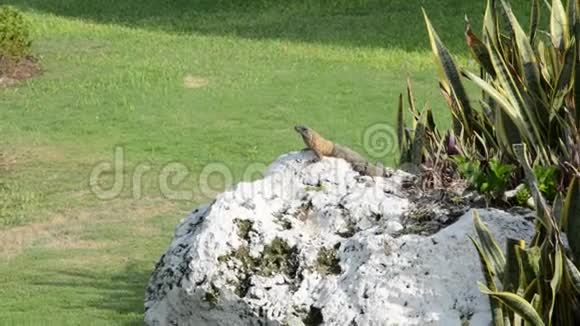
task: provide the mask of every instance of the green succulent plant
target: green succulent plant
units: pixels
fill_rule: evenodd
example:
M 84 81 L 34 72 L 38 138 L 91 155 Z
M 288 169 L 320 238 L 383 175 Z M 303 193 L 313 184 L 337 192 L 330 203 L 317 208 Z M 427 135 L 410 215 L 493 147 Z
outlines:
M 580 252 L 580 233 L 575 233 L 580 225 L 580 210 L 576 210 L 580 202 L 580 187 L 577 180 L 579 176 L 574 176 L 565 201 L 556 201 L 557 205 L 548 206 L 539 189 L 538 182 L 529 163 L 524 144 L 514 145 L 514 152 L 523 168 L 537 207 L 536 232 L 528 248 L 521 239 L 508 239 L 505 254 L 478 215 L 477 211 L 473 211 L 473 218 L 478 240 L 470 237 L 477 250 L 481 262 L 485 283 L 480 284 L 480 291 L 489 295 L 494 325 L 575 325 L 580 323 L 580 273 L 576 265 Z M 568 230 L 567 234 L 572 252 L 567 254 L 563 239 L 564 230 Z
M 531 17 L 529 26 L 522 28 L 507 1 L 487 0 L 481 37 L 477 36 L 466 16 L 465 36 L 469 51 L 481 69 L 475 72 L 459 67 L 439 37 L 425 11 L 424 16 L 432 49 L 439 74 L 439 87 L 452 114 L 453 128 L 446 132 L 439 131 L 433 123 L 430 108 L 418 113 L 409 84 L 407 90 L 412 123 L 409 128 L 405 125 L 403 95 L 399 99 L 398 133 L 401 162 L 425 166 L 441 165 L 441 161 L 453 161 L 456 169 L 482 192 L 501 192 L 509 175 L 513 184 L 527 183 L 526 193 L 533 198 L 536 211 L 536 231 L 528 246 L 520 239 L 509 239 L 504 253 L 475 211 L 473 216 L 477 237 L 472 239 L 481 261 L 485 284 L 480 284 L 481 291 L 489 296 L 494 325 L 580 325 L 580 273 L 577 266 L 580 262 L 580 101 L 580 82 L 575 82 L 580 73 L 577 66 L 580 61 L 580 0 L 568 0 L 565 4 L 560 0 L 544 1 L 550 12 L 549 30 L 539 30 L 540 0 L 531 0 Z M 476 100 L 469 97 L 464 84 L 466 80 L 481 90 L 481 97 Z M 476 162 L 489 162 L 487 166 Z
M 427 124 L 433 120 L 429 107 L 418 114 L 409 90 L 409 110 L 413 118 L 413 124 L 407 128 L 403 114 L 403 96 L 400 97 L 399 106 L 398 132 L 401 163 L 425 164 L 440 157 L 437 150 L 442 150 L 444 154 L 460 154 L 471 160 L 487 160 L 497 156 L 504 163 L 518 164 L 511 146 L 520 143 L 526 144 L 533 161 L 542 166 L 555 166 L 565 189 L 575 171 L 574 167 L 580 167 L 580 99 L 580 85 L 574 82 L 580 70 L 575 68 L 579 59 L 580 15 L 577 1 L 570 0 L 565 7 L 560 0 L 552 0 L 550 12 L 550 31 L 539 31 L 540 0 L 532 0 L 531 21 L 526 33 L 506 1 L 488 0 L 483 21 L 483 30 L 479 39 L 466 17 L 465 37 L 470 52 L 481 69 L 475 73 L 458 66 L 438 35 L 425 12 L 424 16 L 431 46 L 439 73 L 439 86 L 452 115 L 453 129 L 447 132 L 439 132 L 435 125 Z M 470 82 L 481 90 L 481 97 L 477 99 L 470 98 L 464 85 L 465 80 Z

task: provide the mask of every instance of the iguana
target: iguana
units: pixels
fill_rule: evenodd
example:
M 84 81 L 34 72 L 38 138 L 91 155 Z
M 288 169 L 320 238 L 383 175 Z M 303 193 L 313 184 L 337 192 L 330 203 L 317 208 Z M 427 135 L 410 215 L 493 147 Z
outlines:
M 379 177 L 389 177 L 393 172 L 389 169 L 379 165 L 373 165 L 356 152 L 342 145 L 333 143 L 333 142 L 324 138 L 312 129 L 302 125 L 298 125 L 294 128 L 302 137 L 305 144 L 314 152 L 318 159 L 322 159 L 324 157 L 332 157 L 344 159 L 346 161 L 351 165 L 353 169 L 363 175 Z

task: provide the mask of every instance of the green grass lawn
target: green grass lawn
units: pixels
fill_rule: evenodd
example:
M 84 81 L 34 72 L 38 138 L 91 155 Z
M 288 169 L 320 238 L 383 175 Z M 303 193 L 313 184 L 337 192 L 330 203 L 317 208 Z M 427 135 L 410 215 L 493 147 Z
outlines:
M 281 1 L 223 1 L 35 0 L 7 0 L 24 11 L 33 29 L 34 51 L 44 67 L 43 75 L 13 88 L 0 89 L 0 152 L 5 163 L 0 172 L 0 325 L 11 324 L 138 324 L 142 323 L 144 289 L 155 262 L 168 245 L 174 227 L 187 211 L 209 199 L 196 188 L 196 180 L 205 165 L 221 161 L 231 169 L 233 180 L 245 179 L 243 173 L 251 163 L 267 164 L 281 154 L 304 147 L 291 127 L 302 122 L 332 139 L 366 153 L 361 143 L 365 128 L 378 122 L 393 124 L 398 94 L 403 91 L 406 78 L 411 75 L 419 105 L 429 101 L 440 124 L 447 125 L 449 116 L 439 94 L 420 9 L 424 5 L 443 38 L 463 65 L 468 64 L 463 39 L 463 17 L 466 12 L 479 27 L 484 1 L 447 0 L 443 1 L 396 0 L 372 1 L 296 1 L 289 5 Z M 89 173 L 99 162 L 112 160 L 115 146 L 124 147 L 126 181 L 121 195 L 109 201 L 99 200 L 89 189 Z M 194 189 L 190 199 L 177 201 L 164 198 L 156 181 L 164 164 L 178 161 L 188 167 L 188 178 L 175 188 Z M 141 164 L 151 167 L 143 176 L 143 192 L 138 199 L 132 193 L 133 170 Z M 382 159 L 386 164 L 395 164 L 396 152 Z M 527 7 L 527 1 L 520 0 L 516 7 Z M 113 176 L 109 174 L 104 182 L 109 185 Z M 216 191 L 220 189 L 220 180 L 215 180 Z

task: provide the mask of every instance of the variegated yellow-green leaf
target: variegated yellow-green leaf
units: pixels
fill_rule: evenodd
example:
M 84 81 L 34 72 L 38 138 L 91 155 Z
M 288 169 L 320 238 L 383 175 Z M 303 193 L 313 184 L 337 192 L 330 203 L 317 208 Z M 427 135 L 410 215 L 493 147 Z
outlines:
M 489 289 L 484 285 L 480 283 L 479 286 L 481 292 L 492 296 L 498 299 L 513 312 L 521 316 L 525 321 L 531 325 L 536 326 L 543 326 L 544 324 L 540 316 L 531 304 L 521 297 L 515 294 L 508 292 L 494 292 Z
M 545 149 L 544 140 L 541 134 L 541 127 L 538 123 L 537 118 L 532 114 L 533 110 L 527 107 L 525 99 L 518 86 L 518 82 L 510 72 L 501 54 L 497 48 L 492 46 L 490 50 L 491 59 L 497 74 L 497 79 L 502 89 L 506 95 L 506 98 L 511 105 L 512 113 L 505 111 L 520 130 L 520 134 L 525 135 L 528 141 L 534 148 L 538 150 L 541 155 L 545 156 L 542 151 Z M 544 161 L 547 158 L 543 157 Z
M 498 47 L 498 31 L 496 14 L 495 7 L 495 0 L 487 0 L 486 10 L 485 10 L 483 26 L 483 32 L 484 42 L 493 44 Z
M 524 292 L 523 297 L 526 301 L 530 302 L 533 298 L 537 291 L 538 281 L 538 279 L 533 279 L 531 283 L 530 282 Z
M 496 292 L 497 288 L 494 279 L 495 272 L 493 267 L 481 246 L 474 238 L 468 235 L 469 238 L 472 242 L 477 250 L 481 265 L 484 278 L 489 289 Z M 492 321 L 494 326 L 504 326 L 504 318 L 500 301 L 490 296 L 490 304 L 492 315 Z
M 471 54 L 474 59 L 483 67 L 484 71 L 494 78 L 495 78 L 495 73 L 489 54 L 488 50 L 484 43 L 480 41 L 478 37 L 474 33 L 471 28 L 471 25 L 466 15 L 465 20 L 465 36 L 468 47 Z
M 564 63 L 559 74 L 558 81 L 556 85 L 554 97 L 558 95 L 557 92 L 562 92 L 567 93 L 571 89 L 573 80 L 571 79 L 574 75 L 574 70 L 576 63 L 576 47 L 572 45 L 574 45 L 574 41 L 571 41 L 571 46 L 566 50 L 564 59 Z
M 514 156 L 512 146 L 522 142 L 522 137 L 520 134 L 519 130 L 515 124 L 511 119 L 505 112 L 504 110 L 499 110 L 499 112 L 496 112 L 495 118 L 496 126 L 495 126 L 497 141 L 503 151 L 508 154 L 513 158 Z
M 453 58 L 440 39 L 432 25 L 424 9 L 423 10 L 424 18 L 428 31 L 431 47 L 437 63 L 441 77 L 441 82 L 443 86 L 449 94 L 452 94 L 459 106 L 459 112 L 462 116 L 463 126 L 470 135 L 471 133 L 471 122 L 473 119 L 473 113 L 468 96 L 461 81 L 459 72 Z
M 554 272 L 552 278 L 550 282 L 550 286 L 552 291 L 551 300 L 552 298 L 551 304 L 549 310 L 549 325 L 552 325 L 552 320 L 554 308 L 555 306 L 557 293 L 559 292 L 562 281 L 564 268 L 563 266 L 564 262 L 564 259 L 561 246 L 558 244 L 556 244 L 556 249 L 554 255 L 554 260 L 553 264 Z
M 421 117 L 417 124 L 414 132 L 414 136 L 410 150 L 411 150 L 411 163 L 412 163 L 418 166 L 422 163 L 423 152 L 425 144 L 426 138 L 426 109 L 421 113 Z
M 516 248 L 516 254 L 518 257 L 518 261 L 520 264 L 520 268 L 521 274 L 520 278 L 523 279 L 525 284 L 531 284 L 533 280 L 537 279 L 539 272 L 540 250 L 538 247 L 531 247 L 527 249 Z
M 406 139 L 404 139 L 405 135 L 404 132 L 405 126 L 404 115 L 403 100 L 403 96 L 404 95 L 400 94 L 399 99 L 397 115 L 397 137 L 399 150 L 402 154 L 405 150 L 404 144 L 406 144 Z
M 538 23 L 539 23 L 540 15 L 539 4 L 539 0 L 532 0 L 532 5 L 530 21 L 530 31 L 529 36 L 530 34 L 530 43 L 534 45 L 534 40 L 536 35 Z
M 514 151 L 517 158 L 524 171 L 527 183 L 529 187 L 536 206 L 537 218 L 546 229 L 548 234 L 552 234 L 555 226 L 547 204 L 540 191 L 538 183 L 528 160 L 527 152 L 525 144 L 516 144 L 514 147 Z
M 459 110 L 455 100 L 450 93 L 446 90 L 444 85 L 439 81 L 439 87 L 442 94 L 451 111 L 452 116 L 453 130 L 456 134 L 460 134 L 463 128 L 462 123 L 462 116 Z
M 577 294 L 580 294 L 580 272 L 574 264 L 570 259 L 566 258 L 565 263 L 566 261 L 566 270 L 571 284 Z
M 552 5 L 550 23 L 550 32 L 554 46 L 562 51 L 566 48 L 570 39 L 570 33 L 569 28 L 568 17 L 561 0 L 552 0 Z
M 494 239 L 486 225 L 482 222 L 477 211 L 473 209 L 472 216 L 476 232 L 481 242 L 481 246 L 485 254 L 489 259 L 494 269 L 493 269 L 500 279 L 503 279 L 504 275 L 504 270 L 506 262 L 504 255 L 497 243 Z
M 575 31 L 576 17 L 577 13 L 576 4 L 577 0 L 568 0 L 566 11 L 568 15 L 568 28 L 570 35 L 570 39 L 575 36 Z
M 517 48 L 521 58 L 522 69 L 526 85 L 529 90 L 539 98 L 544 99 L 545 95 L 541 87 L 540 82 L 539 68 L 538 67 L 535 53 L 531 46 L 530 41 L 521 27 L 512 11 L 510 6 L 503 0 L 502 1 L 502 5 L 506 14 L 508 21 L 512 28 L 516 40 Z
M 561 224 L 565 226 L 565 231 L 568 237 L 568 240 L 574 254 L 576 261 L 580 261 L 580 179 L 578 176 L 574 176 L 573 180 L 569 186 L 568 191 L 564 205 L 564 210 Z
M 517 249 L 523 249 L 525 244 L 523 240 L 507 238 L 506 255 L 506 260 L 504 272 L 504 276 L 502 280 L 503 289 L 504 291 L 515 292 L 519 286 L 520 282 L 519 267 L 518 258 L 516 252 Z
M 574 75 L 575 82 L 574 83 L 574 121 L 576 125 L 580 127 L 580 72 L 580 67 L 576 67 Z M 576 28 L 580 33 L 580 23 L 578 23 Z M 577 36 L 580 37 L 580 35 Z

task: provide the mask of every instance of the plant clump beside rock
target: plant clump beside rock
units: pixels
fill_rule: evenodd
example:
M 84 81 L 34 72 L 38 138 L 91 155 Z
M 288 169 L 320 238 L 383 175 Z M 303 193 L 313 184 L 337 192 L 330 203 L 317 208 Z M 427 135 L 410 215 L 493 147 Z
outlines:
M 437 129 L 431 109 L 417 110 L 409 82 L 407 86 L 407 106 L 412 116 L 412 128 L 406 128 L 404 95 L 399 96 L 398 129 L 401 163 L 413 166 L 420 172 L 426 189 L 451 188 L 462 181 L 485 197 L 486 205 L 498 207 L 525 205 L 535 208 L 536 233 L 528 245 L 522 238 L 507 239 L 504 252 L 475 211 L 473 215 L 477 238 L 471 237 L 480 259 L 485 282 L 479 285 L 481 292 L 489 296 L 494 325 L 515 325 L 524 321 L 526 325 L 572 325 L 580 323 L 580 160 L 580 18 L 580 1 L 545 0 L 549 16 L 549 29 L 541 30 L 540 14 L 543 5 L 541 0 L 531 0 L 531 17 L 529 26 L 522 26 L 507 0 L 487 0 L 480 38 L 466 16 L 464 35 L 468 48 L 479 69 L 475 72 L 458 66 L 438 35 L 427 14 L 423 12 L 433 54 L 440 73 L 439 86 L 453 117 L 453 129 L 444 131 Z M 480 89 L 481 97 L 475 102 L 464 86 L 465 80 Z

